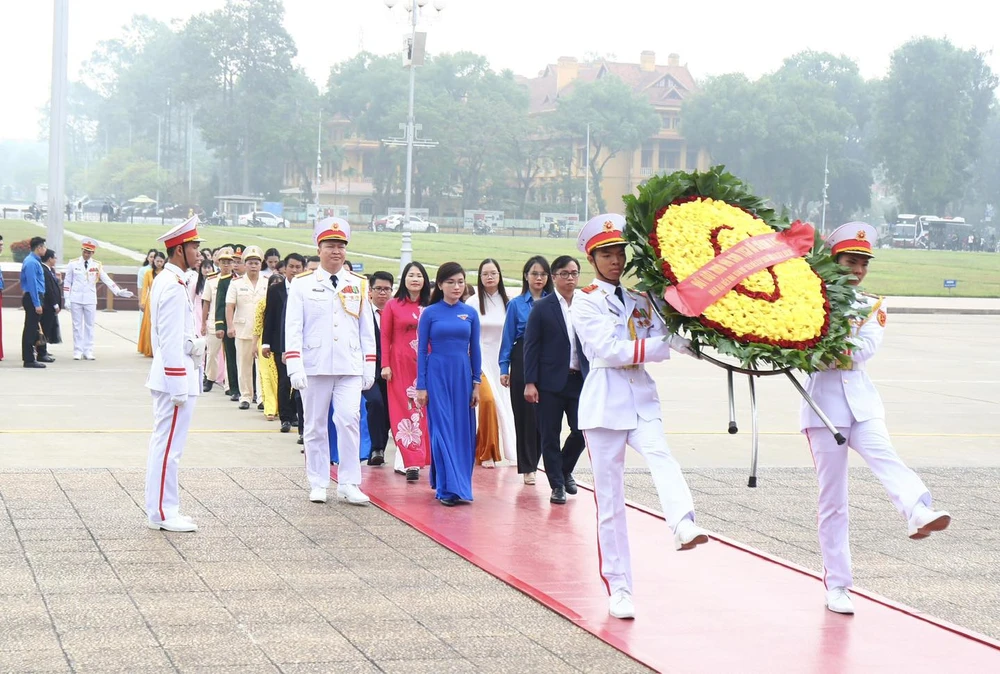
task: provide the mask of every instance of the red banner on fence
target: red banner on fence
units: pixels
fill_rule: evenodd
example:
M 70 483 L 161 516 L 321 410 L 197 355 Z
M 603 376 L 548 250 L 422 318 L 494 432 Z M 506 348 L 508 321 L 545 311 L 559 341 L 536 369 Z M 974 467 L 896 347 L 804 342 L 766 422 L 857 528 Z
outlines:
M 785 231 L 753 236 L 740 242 L 722 253 L 676 285 L 668 287 L 664 294 L 664 299 L 679 312 L 690 317 L 699 316 L 711 305 L 751 275 L 785 261 L 803 256 L 811 249 L 814 241 L 814 229 L 809 225 L 798 221 Z

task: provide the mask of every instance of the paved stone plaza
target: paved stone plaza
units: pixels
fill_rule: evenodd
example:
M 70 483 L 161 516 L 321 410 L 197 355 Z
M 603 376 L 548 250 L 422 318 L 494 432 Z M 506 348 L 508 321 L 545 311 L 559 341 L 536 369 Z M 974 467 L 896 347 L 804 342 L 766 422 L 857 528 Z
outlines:
M 376 508 L 309 504 L 295 434 L 282 436 L 255 411 L 241 412 L 217 391 L 201 398 L 181 470 L 182 504 L 202 528 L 196 534 L 165 534 L 144 528 L 141 499 L 151 403 L 143 385 L 149 361 L 134 353 L 135 313 L 98 314 L 96 362 L 72 362 L 68 345 L 54 347 L 57 362 L 44 371 L 21 370 L 17 352 L 21 313 L 4 310 L 6 358 L 0 370 L 0 671 L 410 672 L 569 671 L 624 672 L 644 669 L 617 651 Z M 852 540 L 856 585 L 1000 639 L 1000 494 L 1000 360 L 996 355 L 997 316 L 891 316 L 885 346 L 870 370 L 885 400 L 899 454 L 922 474 L 938 504 L 955 517 L 951 530 L 917 543 L 906 538 L 905 525 L 866 468 L 852 472 Z M 726 435 L 725 379 L 720 369 L 680 358 L 652 368 L 660 383 L 669 440 L 686 471 L 704 527 L 814 570 L 820 569 L 815 527 L 815 480 L 807 447 L 797 431 L 797 396 L 786 381 L 762 380 L 758 388 L 762 432 L 759 488 L 746 488 L 750 428 L 744 381 L 738 381 L 739 436 Z M 638 457 L 630 456 L 629 497 L 658 510 L 656 495 Z M 817 612 L 824 600 L 817 584 Z

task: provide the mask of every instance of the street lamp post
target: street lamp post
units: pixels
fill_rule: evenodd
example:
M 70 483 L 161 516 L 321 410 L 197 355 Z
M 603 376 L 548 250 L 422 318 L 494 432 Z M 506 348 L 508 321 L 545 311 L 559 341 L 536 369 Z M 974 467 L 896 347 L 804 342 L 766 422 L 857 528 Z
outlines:
M 156 192 L 156 208 L 159 212 L 160 198 L 160 180 L 161 158 L 162 123 L 163 119 L 161 115 L 154 113 L 148 113 L 157 118 L 158 122 L 157 131 L 157 172 L 156 177 L 157 181 Z
M 49 149 L 49 168 L 47 234 L 49 247 L 54 249 L 59 257 L 63 253 L 65 185 L 66 143 L 66 133 L 68 98 L 68 0 L 54 0 L 53 47 L 50 116 Z
M 821 231 L 825 236 L 826 232 L 825 224 L 827 202 L 827 191 L 829 186 L 828 179 L 829 174 L 828 165 L 828 155 L 826 155 L 824 165 L 824 183 L 822 197 Z
M 414 101 L 417 36 L 417 28 L 419 8 L 426 6 L 429 0 L 406 0 L 403 5 L 410 14 L 409 69 L 409 92 L 408 113 L 406 125 L 406 140 L 407 154 L 404 205 L 404 218 L 401 227 L 402 231 L 400 261 L 400 274 L 404 267 L 412 261 L 412 239 L 411 234 L 406 228 L 410 221 L 411 207 L 413 151 L 415 136 Z M 445 5 L 445 0 L 434 0 L 434 7 L 439 12 L 443 10 Z M 391 10 L 399 0 L 384 0 L 384 4 Z

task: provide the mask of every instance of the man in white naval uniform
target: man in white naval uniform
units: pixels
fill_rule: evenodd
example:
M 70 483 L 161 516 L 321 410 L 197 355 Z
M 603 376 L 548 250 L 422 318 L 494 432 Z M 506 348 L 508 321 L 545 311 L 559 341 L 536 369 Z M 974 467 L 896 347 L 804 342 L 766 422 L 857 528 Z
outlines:
M 675 549 L 688 550 L 709 540 L 705 531 L 695 525 L 692 496 L 676 459 L 672 456 L 664 438 L 656 381 L 644 370 L 644 363 L 663 361 L 670 357 L 670 348 L 693 356 L 688 339 L 669 333 L 643 294 L 622 288 L 618 283 L 626 263 L 623 216 L 605 213 L 590 220 L 580 232 L 577 245 L 595 269 L 595 283 L 576 292 L 571 311 L 573 326 L 589 365 L 579 400 L 580 429 L 584 431 L 593 470 L 598 522 L 598 541 L 602 575 L 610 596 L 609 613 L 615 618 L 634 619 L 631 568 L 625 506 L 624 471 L 626 445 L 630 445 L 646 459 L 668 524 L 674 532 Z
M 65 297 L 71 313 L 73 329 L 73 360 L 94 360 L 94 324 L 97 302 L 97 284 L 100 279 L 117 297 L 128 298 L 134 297 L 133 292 L 119 288 L 104 270 L 102 264 L 93 258 L 97 245 L 93 239 L 85 238 L 81 243 L 82 257 L 71 260 L 67 265 L 63 282 Z
M 951 519 L 947 512 L 931 510 L 931 495 L 921 479 L 903 463 L 893 448 L 886 426 L 883 403 L 866 370 L 866 364 L 875 354 L 882 342 L 887 315 L 882 298 L 858 292 L 854 308 L 864 317 L 855 322 L 850 339 L 849 366 L 811 374 L 805 388 L 848 443 L 840 445 L 804 400 L 801 406 L 800 430 L 806 435 L 813 457 L 819 483 L 818 530 L 823 561 L 827 609 L 837 613 L 850 614 L 854 612 L 849 590 L 852 586 L 851 561 L 848 536 L 848 447 L 855 448 L 885 488 L 897 510 L 907 519 L 909 538 L 921 539 L 948 526 Z M 877 237 L 875 228 L 865 223 L 853 222 L 837 228 L 827 238 L 833 257 L 855 277 L 850 283 L 857 286 L 864 279 Z
M 197 525 L 179 512 L 178 474 L 179 461 L 182 456 L 197 397 L 202 389 L 201 361 L 205 351 L 205 340 L 195 336 L 194 308 L 184 281 L 186 272 L 200 264 L 200 240 L 196 227 L 198 219 L 196 215 L 158 239 L 166 245 L 168 262 L 152 284 L 149 301 L 153 358 L 146 384 L 151 391 L 153 399 L 154 426 L 149 443 L 145 494 L 148 528 L 179 532 L 197 531 Z
M 376 353 L 372 312 L 365 278 L 346 269 L 344 263 L 351 232 L 349 223 L 339 218 L 326 218 L 315 223 L 314 234 L 320 258 L 319 269 L 299 275 L 289 287 L 285 321 L 285 359 L 291 386 L 302 394 L 304 424 L 304 449 L 307 475 L 310 483 L 310 501 L 324 504 L 330 480 L 330 450 L 327 424 L 331 402 L 339 452 L 337 497 L 356 505 L 366 505 L 370 500 L 360 489 L 360 404 L 363 390 L 369 389 L 375 381 Z

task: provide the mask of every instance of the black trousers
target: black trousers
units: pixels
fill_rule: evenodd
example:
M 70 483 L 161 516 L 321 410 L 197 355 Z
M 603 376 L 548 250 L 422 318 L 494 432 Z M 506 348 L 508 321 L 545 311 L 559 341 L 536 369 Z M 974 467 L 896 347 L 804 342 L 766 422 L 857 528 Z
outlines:
M 281 361 L 281 354 L 273 353 L 272 356 L 276 366 L 278 376 L 277 387 L 277 397 L 279 418 L 282 423 L 296 423 L 297 417 L 291 386 L 286 364 Z
M 510 371 L 510 393 L 513 410 L 516 435 L 516 445 L 518 473 L 523 474 L 536 472 L 540 458 L 539 437 L 536 425 L 536 416 L 532 404 L 525 401 L 524 396 L 525 383 L 524 378 L 523 341 L 519 340 L 514 343 L 511 356 Z
M 363 392 L 366 405 L 368 427 L 372 451 L 384 451 L 387 443 L 390 425 L 387 401 L 387 382 L 377 375 L 374 385 L 368 390 Z
M 28 293 L 23 293 L 22 298 L 22 305 L 25 315 L 21 346 L 22 348 L 22 359 L 24 363 L 31 363 L 35 361 L 35 346 L 40 336 L 40 322 L 41 316 L 37 314 L 32 299 Z M 43 346 L 40 355 L 44 355 L 45 351 Z
M 570 373 L 562 391 L 556 392 L 539 390 L 539 403 L 535 409 L 542 453 L 547 478 L 552 489 L 564 486 L 566 476 L 572 472 L 585 447 L 585 439 L 578 425 L 578 404 L 584 378 L 579 371 Z M 560 449 L 560 439 L 564 414 L 571 431 Z
M 239 393 L 238 364 L 235 342 L 235 338 L 231 338 L 226 335 L 223 339 L 223 344 L 227 373 L 227 379 L 229 386 L 225 394 L 231 395 Z

